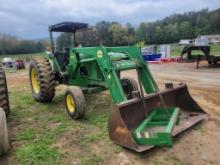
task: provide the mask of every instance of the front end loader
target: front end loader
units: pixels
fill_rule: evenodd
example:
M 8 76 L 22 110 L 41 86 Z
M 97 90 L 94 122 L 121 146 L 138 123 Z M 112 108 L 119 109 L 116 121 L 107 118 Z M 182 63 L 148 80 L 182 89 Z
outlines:
M 174 87 L 172 83 L 166 84 L 166 90 L 160 91 L 154 80 L 147 63 L 143 59 L 139 48 L 135 46 L 113 47 L 106 47 L 102 46 L 96 47 L 73 47 L 73 44 L 62 50 L 55 50 L 53 39 L 52 32 L 62 32 L 73 33 L 74 42 L 75 44 L 75 35 L 76 31 L 80 31 L 87 28 L 87 24 L 68 22 L 62 23 L 50 26 L 49 30 L 52 43 L 52 54 L 47 58 L 36 58 L 31 62 L 29 71 L 33 97 L 38 101 L 43 102 L 51 102 L 55 94 L 55 84 L 65 84 L 70 86 L 67 90 L 65 96 L 65 101 L 66 109 L 70 117 L 74 119 L 78 119 L 82 118 L 85 112 L 86 104 L 84 93 L 89 93 L 100 92 L 108 89 L 112 97 L 113 102 L 118 105 L 118 110 L 111 112 L 108 123 L 109 137 L 116 143 L 139 152 L 141 152 L 156 146 L 172 146 L 173 142 L 173 137 L 194 125 L 200 121 L 206 118 L 206 114 L 203 110 L 193 99 L 190 95 L 186 84 L 180 84 Z M 128 70 L 135 70 L 138 78 L 138 84 L 134 79 L 121 77 L 121 72 Z

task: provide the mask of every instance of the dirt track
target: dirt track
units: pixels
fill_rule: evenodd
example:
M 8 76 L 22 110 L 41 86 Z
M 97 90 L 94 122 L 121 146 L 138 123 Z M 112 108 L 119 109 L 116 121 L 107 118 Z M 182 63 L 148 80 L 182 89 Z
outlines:
M 208 66 L 206 62 L 200 64 L 200 69 L 195 69 L 195 63 L 186 63 L 178 64 L 180 63 L 164 64 L 162 65 L 158 64 L 150 65 L 151 70 L 156 81 L 161 88 L 165 88 L 163 84 L 167 81 L 171 81 L 175 84 L 182 82 L 187 84 L 191 95 L 208 114 L 208 120 L 207 120 L 196 126 L 196 129 L 192 129 L 183 133 L 183 136 L 179 138 L 172 149 L 165 150 L 159 151 L 157 148 L 152 157 L 157 158 L 159 162 L 162 161 L 164 154 L 168 156 L 174 155 L 184 164 L 220 164 L 220 159 L 219 155 L 220 151 L 220 65 L 216 66 Z M 125 76 L 134 75 L 133 71 L 125 72 Z M 143 160 L 140 164 L 145 164 Z M 148 159 L 147 156 L 142 159 Z
M 129 164 L 135 164 L 139 165 L 150 164 L 196 164 L 200 165 L 213 164 L 220 164 L 220 86 L 220 66 L 212 67 L 208 67 L 207 63 L 200 63 L 200 68 L 195 70 L 195 63 L 186 63 L 178 64 L 174 63 L 168 64 L 158 64 L 150 65 L 153 75 L 160 88 L 164 88 L 163 84 L 167 81 L 171 81 L 175 84 L 182 82 L 187 83 L 191 95 L 208 114 L 208 119 L 182 134 L 175 139 L 174 147 L 170 148 L 155 148 L 149 151 L 142 153 L 138 153 L 119 147 L 120 149 L 116 152 L 114 152 L 116 145 L 108 140 L 106 141 L 101 140 L 96 143 L 90 142 L 89 147 L 96 153 L 101 155 L 105 158 L 101 164 L 118 164 L 122 165 Z M 60 150 L 60 152 L 66 151 L 69 153 L 78 153 L 85 152 L 85 149 L 80 148 L 77 143 L 74 143 L 74 130 L 70 130 L 69 132 L 64 133 L 61 137 L 57 139 L 55 144 Z M 10 90 L 20 91 L 25 90 L 29 91 L 28 76 L 27 71 L 23 71 L 16 74 L 12 74 L 8 76 L 8 82 Z M 77 164 L 77 157 L 66 156 L 68 164 Z M 126 76 L 135 77 L 134 71 L 130 71 L 123 73 Z M 20 83 L 25 87 L 19 89 L 16 85 Z M 98 106 L 102 103 L 97 103 L 94 107 Z M 103 97 L 107 93 L 102 93 Z M 12 133 L 16 134 L 16 130 Z M 9 155 L 9 163 L 10 159 L 11 155 Z M 95 101 L 90 103 L 95 104 Z

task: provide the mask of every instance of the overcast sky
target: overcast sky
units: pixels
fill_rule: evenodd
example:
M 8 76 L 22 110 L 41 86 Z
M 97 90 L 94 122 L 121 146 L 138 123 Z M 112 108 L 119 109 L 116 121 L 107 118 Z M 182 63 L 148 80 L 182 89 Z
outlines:
M 159 19 L 161 19 L 174 13 L 181 13 L 194 10 L 197 11 L 204 8 L 209 8 L 209 10 L 220 8 L 220 0 L 76 0 L 8 0 L 0 0 L 0 32 L 12 34 L 24 39 L 36 39 L 48 37 L 48 25 L 54 24 L 63 21 L 76 21 L 87 22 L 94 25 L 99 20 L 116 21 L 123 23 L 131 22 L 132 24 L 137 25 L 142 21 L 153 21 Z

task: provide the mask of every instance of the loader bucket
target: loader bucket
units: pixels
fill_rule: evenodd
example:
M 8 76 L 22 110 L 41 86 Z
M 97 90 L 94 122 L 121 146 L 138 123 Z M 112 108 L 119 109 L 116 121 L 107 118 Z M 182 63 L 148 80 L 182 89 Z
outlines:
M 206 118 L 206 113 L 193 99 L 189 94 L 187 86 L 185 84 L 181 84 L 176 87 L 168 89 L 155 93 L 147 95 L 144 99 L 146 108 L 144 109 L 143 100 L 138 98 L 126 101 L 118 105 L 119 110 L 113 112 L 110 117 L 108 123 L 109 133 L 110 139 L 114 141 L 114 142 L 127 148 L 129 148 L 138 152 L 142 152 L 151 148 L 157 145 L 152 142 L 148 144 L 142 143 L 138 143 L 134 136 L 134 131 L 144 123 L 142 122 L 146 122 L 146 118 L 152 114 L 155 109 L 164 109 L 164 102 L 167 108 L 167 109 L 172 108 L 177 110 L 173 118 L 170 119 L 169 125 L 171 121 L 174 123 L 172 128 L 168 126 L 171 132 L 170 134 L 171 138 L 176 135 L 191 127 L 200 121 Z M 176 114 L 179 119 L 174 120 Z M 161 127 L 157 127 L 158 131 L 160 131 Z M 165 137 L 169 139 L 169 138 L 166 133 Z

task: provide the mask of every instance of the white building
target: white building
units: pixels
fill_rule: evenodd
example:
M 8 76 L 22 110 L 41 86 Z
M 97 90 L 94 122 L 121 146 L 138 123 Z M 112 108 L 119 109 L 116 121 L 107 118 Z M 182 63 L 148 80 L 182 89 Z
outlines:
M 187 45 L 192 44 L 193 40 L 191 39 L 184 39 L 180 40 L 181 41 L 177 44 L 183 45 Z
M 197 39 L 198 38 L 203 39 L 205 38 L 208 39 L 209 43 L 214 43 L 212 44 L 219 43 L 220 43 L 220 34 L 216 34 L 214 35 L 198 35 Z

